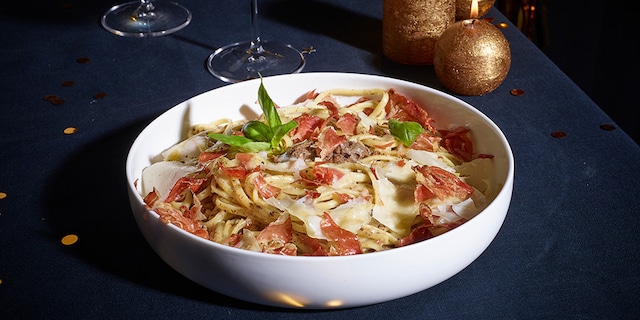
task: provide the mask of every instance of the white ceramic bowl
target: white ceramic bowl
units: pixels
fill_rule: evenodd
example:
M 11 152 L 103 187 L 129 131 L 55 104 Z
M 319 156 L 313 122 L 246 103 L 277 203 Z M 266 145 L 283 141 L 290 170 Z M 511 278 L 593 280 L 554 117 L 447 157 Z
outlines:
M 422 104 L 441 127 L 450 124 L 464 125 L 472 130 L 477 152 L 495 155 L 495 182 L 500 190 L 485 210 L 461 226 L 440 236 L 408 246 L 385 251 L 351 256 L 323 257 L 284 256 L 255 252 L 229 247 L 205 240 L 159 220 L 158 215 L 146 209 L 136 182 L 141 176 L 141 172 L 162 151 L 185 138 L 191 124 L 204 123 L 223 117 L 235 119 L 254 117 L 261 113 L 257 100 L 259 79 L 229 85 L 201 94 L 170 109 L 147 126 L 132 145 L 126 163 L 126 172 L 131 205 L 136 222 L 147 241 L 162 259 L 177 271 L 198 284 L 225 295 L 250 302 L 281 307 L 318 309 L 355 307 L 387 301 L 413 294 L 429 288 L 455 275 L 474 261 L 491 243 L 505 219 L 511 199 L 514 173 L 513 154 L 503 133 L 490 119 L 468 104 L 456 98 L 431 88 L 404 81 L 377 76 L 339 73 L 304 73 L 264 78 L 264 85 L 276 104 L 284 105 L 291 104 L 311 89 L 321 90 L 339 87 L 352 88 L 394 88 L 400 93 Z

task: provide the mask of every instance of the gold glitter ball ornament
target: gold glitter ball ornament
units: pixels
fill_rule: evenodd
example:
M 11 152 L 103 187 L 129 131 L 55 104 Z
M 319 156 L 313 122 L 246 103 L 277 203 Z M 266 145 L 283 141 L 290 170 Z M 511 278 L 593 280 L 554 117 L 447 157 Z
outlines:
M 446 30 L 437 41 L 434 52 L 434 68 L 437 76 L 441 83 L 455 94 L 472 96 L 486 94 L 496 89 L 505 79 L 510 68 L 511 60 L 510 44 L 499 29 L 490 23 L 482 19 L 468 19 L 455 23 Z
M 463 20 L 471 18 L 471 10 L 472 0 L 456 0 L 456 10 L 455 17 L 456 21 Z M 482 17 L 487 14 L 490 9 L 494 6 L 496 0 L 478 0 L 478 13 L 477 17 Z

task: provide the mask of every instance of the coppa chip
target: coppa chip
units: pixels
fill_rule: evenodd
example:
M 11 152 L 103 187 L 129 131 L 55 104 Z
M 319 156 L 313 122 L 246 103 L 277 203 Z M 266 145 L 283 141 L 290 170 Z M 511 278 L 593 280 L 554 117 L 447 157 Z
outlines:
M 308 94 L 304 102 L 277 108 L 261 84 L 258 97 L 264 113 L 259 119 L 251 121 L 222 119 L 193 127 L 189 138 L 162 152 L 163 160 L 144 169 L 142 175 L 144 201 L 166 223 L 171 223 L 198 236 L 230 246 L 268 253 L 292 255 L 347 255 L 386 250 L 431 238 L 459 226 L 473 217 L 486 207 L 486 193 L 495 191 L 487 185 L 493 164 L 491 155 L 475 156 L 469 128 L 436 129 L 436 119 L 431 118 L 424 109 L 394 90 L 373 89 L 359 90 L 341 88 Z

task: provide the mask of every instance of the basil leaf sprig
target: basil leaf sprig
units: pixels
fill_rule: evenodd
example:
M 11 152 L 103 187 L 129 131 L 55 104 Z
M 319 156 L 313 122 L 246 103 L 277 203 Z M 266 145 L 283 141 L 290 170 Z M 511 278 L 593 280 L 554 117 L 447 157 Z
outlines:
M 222 142 L 231 146 L 231 152 L 253 153 L 263 151 L 268 151 L 270 148 L 270 144 L 266 142 L 257 142 L 243 136 L 229 135 L 214 133 L 207 134 L 209 137 Z
M 209 134 L 208 136 L 231 146 L 235 151 L 242 152 L 248 152 L 271 151 L 275 153 L 281 153 L 280 142 L 284 136 L 292 130 L 297 127 L 297 123 L 292 120 L 283 125 L 274 103 L 270 97 L 264 86 L 261 78 L 258 94 L 258 101 L 263 112 L 266 123 L 255 119 L 244 124 L 241 130 L 244 136 L 227 135 L 214 133 Z
M 407 147 L 414 143 L 417 138 L 424 130 L 422 126 L 419 123 L 411 121 L 402 122 L 394 119 L 390 119 L 388 123 L 391 134 L 403 143 Z

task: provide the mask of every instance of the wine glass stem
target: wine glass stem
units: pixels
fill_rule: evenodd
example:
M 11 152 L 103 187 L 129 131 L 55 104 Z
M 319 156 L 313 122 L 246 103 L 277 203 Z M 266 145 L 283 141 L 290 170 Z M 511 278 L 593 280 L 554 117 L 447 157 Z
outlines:
M 155 16 L 155 14 L 153 11 L 155 8 L 152 2 L 152 0 L 141 0 L 140 6 L 132 13 L 132 17 L 137 18 L 151 18 Z
M 258 54 L 262 54 L 264 50 L 261 44 L 260 30 L 258 23 L 258 0 L 250 0 L 251 6 L 251 45 L 250 49 L 251 53 Z

